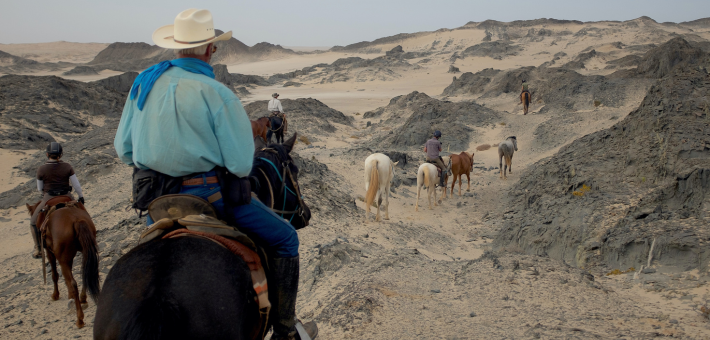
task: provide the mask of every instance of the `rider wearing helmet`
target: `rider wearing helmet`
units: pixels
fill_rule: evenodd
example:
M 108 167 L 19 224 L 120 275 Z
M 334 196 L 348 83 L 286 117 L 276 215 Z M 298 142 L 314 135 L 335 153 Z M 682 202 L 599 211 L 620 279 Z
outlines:
M 84 199 L 81 187 L 73 168 L 69 163 L 64 163 L 61 159 L 63 152 L 62 146 L 56 142 L 52 142 L 47 146 L 46 153 L 48 160 L 37 171 L 37 188 L 43 195 L 40 203 L 35 209 L 32 215 L 30 226 L 35 245 L 35 250 L 33 256 L 38 259 L 41 255 L 41 251 L 39 243 L 39 231 L 36 224 L 39 213 L 45 206 L 46 202 L 54 197 L 63 195 L 72 197 L 70 193 L 73 187 L 79 197 L 78 201 L 84 204 Z
M 439 139 L 442 135 L 440 131 L 436 130 L 432 139 L 428 140 L 425 144 L 424 151 L 427 155 L 426 158 L 427 162 L 433 163 L 435 165 L 440 169 L 442 174 L 440 177 L 440 186 L 443 187 L 444 185 L 444 171 L 446 171 L 446 167 L 442 159 L 439 154 L 442 150 L 441 141 L 440 143 Z

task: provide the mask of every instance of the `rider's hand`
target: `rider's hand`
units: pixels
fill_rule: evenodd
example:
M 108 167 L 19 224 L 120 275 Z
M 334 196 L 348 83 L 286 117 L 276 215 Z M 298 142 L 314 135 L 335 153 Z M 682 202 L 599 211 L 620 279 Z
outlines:
M 80 197 L 78 200 L 78 203 L 79 201 L 82 205 L 86 203 L 85 202 L 84 197 Z

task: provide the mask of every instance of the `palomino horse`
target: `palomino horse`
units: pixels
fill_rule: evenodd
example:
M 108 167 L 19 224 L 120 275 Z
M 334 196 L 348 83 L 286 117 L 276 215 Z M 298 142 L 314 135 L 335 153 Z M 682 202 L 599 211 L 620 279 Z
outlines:
M 270 116 L 270 122 L 271 126 L 268 130 L 265 140 L 267 143 L 271 143 L 271 139 L 272 135 L 275 135 L 276 143 L 283 143 L 284 139 L 285 128 L 285 121 L 279 116 Z
M 258 119 L 251 121 L 251 125 L 253 133 L 253 137 L 260 136 L 266 141 L 268 129 L 272 126 L 268 117 L 262 117 Z
M 64 203 L 60 203 L 55 206 L 49 206 L 53 203 L 51 199 L 45 207 L 48 211 L 47 215 L 38 217 L 37 223 L 42 231 L 40 241 L 44 244 L 43 255 L 43 275 L 46 275 L 44 256 L 45 249 L 50 264 L 54 289 L 51 297 L 54 301 L 59 299 L 58 282 L 58 275 L 56 264 L 58 259 L 68 292 L 69 298 L 74 300 L 77 316 L 76 326 L 81 329 L 84 325 L 84 316 L 81 304 L 87 302 L 87 288 L 93 300 L 98 303 L 100 291 L 98 247 L 96 241 L 96 232 L 95 227 L 90 216 L 81 203 L 72 201 L 68 197 Z M 82 251 L 82 289 L 80 295 L 77 283 L 73 277 L 72 270 L 73 261 L 78 251 Z M 31 206 L 26 204 L 31 216 L 39 202 Z
M 473 165 L 473 151 L 470 155 L 466 152 L 462 152 L 457 155 L 455 154 L 450 156 L 451 160 L 451 168 L 453 175 L 453 179 L 451 189 L 451 194 L 453 197 L 453 193 L 454 187 L 458 177 L 459 183 L 459 196 L 461 196 L 462 175 L 466 174 L 468 183 L 467 192 L 470 191 L 470 173 L 472 169 Z
M 380 209 L 384 198 L 384 204 L 385 220 L 389 220 L 388 205 L 388 200 L 391 184 L 394 174 L 394 166 L 399 162 L 392 163 L 389 157 L 381 153 L 376 153 L 367 157 L 365 161 L 365 173 L 364 177 L 366 194 L 365 199 L 366 208 L 365 221 L 367 224 L 369 216 L 370 208 L 377 197 L 377 210 L 375 220 L 380 222 Z
M 528 113 L 529 105 L 530 104 L 532 100 L 531 97 L 531 93 L 527 91 L 523 91 L 521 94 L 521 101 L 523 104 L 524 115 L 526 115 Z
M 434 206 L 437 206 L 437 203 L 435 191 L 436 191 L 435 186 L 440 183 L 438 169 L 435 164 L 428 163 L 424 163 L 419 166 L 417 177 L 417 199 L 415 205 L 415 211 L 418 211 L 418 202 L 423 185 L 427 187 L 427 195 L 429 203 L 429 209 L 432 210 L 431 200 L 431 196 L 434 195 Z M 442 198 L 446 198 L 446 185 L 448 177 L 448 172 L 446 169 L 442 171 L 444 178 L 444 184 Z M 451 159 L 448 157 L 442 157 L 443 160 L 446 165 L 449 170 L 451 166 Z
M 512 160 L 514 152 L 518 151 L 517 144 L 517 140 L 515 136 L 509 136 L 505 141 L 500 143 L 498 147 L 499 162 L 500 174 L 500 178 L 504 178 L 507 179 L 506 171 L 509 171 L 509 173 L 512 173 Z M 503 159 L 505 156 L 505 168 L 503 165 Z

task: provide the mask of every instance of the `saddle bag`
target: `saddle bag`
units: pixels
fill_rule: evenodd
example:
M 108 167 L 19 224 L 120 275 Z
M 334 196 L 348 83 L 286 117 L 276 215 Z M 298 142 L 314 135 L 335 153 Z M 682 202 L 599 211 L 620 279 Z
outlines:
M 144 169 L 134 168 L 133 177 L 133 201 L 132 208 L 138 210 L 142 213 L 148 210 L 150 203 L 158 197 L 171 194 L 176 194 L 180 192 L 182 185 L 183 178 L 173 177 L 150 169 L 142 170 Z
M 225 206 L 225 211 L 229 211 L 235 207 L 251 203 L 251 184 L 249 179 L 236 176 L 223 167 L 217 167 L 213 170 L 216 172 L 222 196 Z M 232 218 L 232 214 L 224 214 L 227 216 L 224 216 L 230 224 L 235 225 L 234 221 L 228 220 Z

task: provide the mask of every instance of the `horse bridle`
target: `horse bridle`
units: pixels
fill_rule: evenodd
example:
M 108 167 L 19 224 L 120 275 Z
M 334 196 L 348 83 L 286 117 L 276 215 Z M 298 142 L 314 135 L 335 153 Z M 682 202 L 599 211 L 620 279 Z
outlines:
M 296 210 L 289 211 L 276 209 L 273 206 L 275 201 L 275 197 L 272 185 L 265 171 L 259 167 L 259 171 L 263 174 L 268 186 L 270 195 L 270 209 L 281 216 L 291 214 L 294 216 L 298 215 L 303 218 L 304 208 L 305 204 L 304 204 L 298 183 L 294 178 L 289 166 L 292 160 L 287 160 L 280 163 L 283 169 L 283 176 L 278 172 L 278 168 L 269 160 L 263 157 L 257 157 L 260 159 L 267 162 L 274 168 L 282 183 L 281 189 L 278 192 L 283 192 L 284 198 L 284 209 L 287 197 L 286 189 L 296 196 L 298 200 L 298 204 Z M 271 148 L 261 148 L 260 152 L 267 152 L 275 154 L 279 159 L 279 152 Z M 296 192 L 291 191 L 286 185 L 286 176 L 287 174 Z

